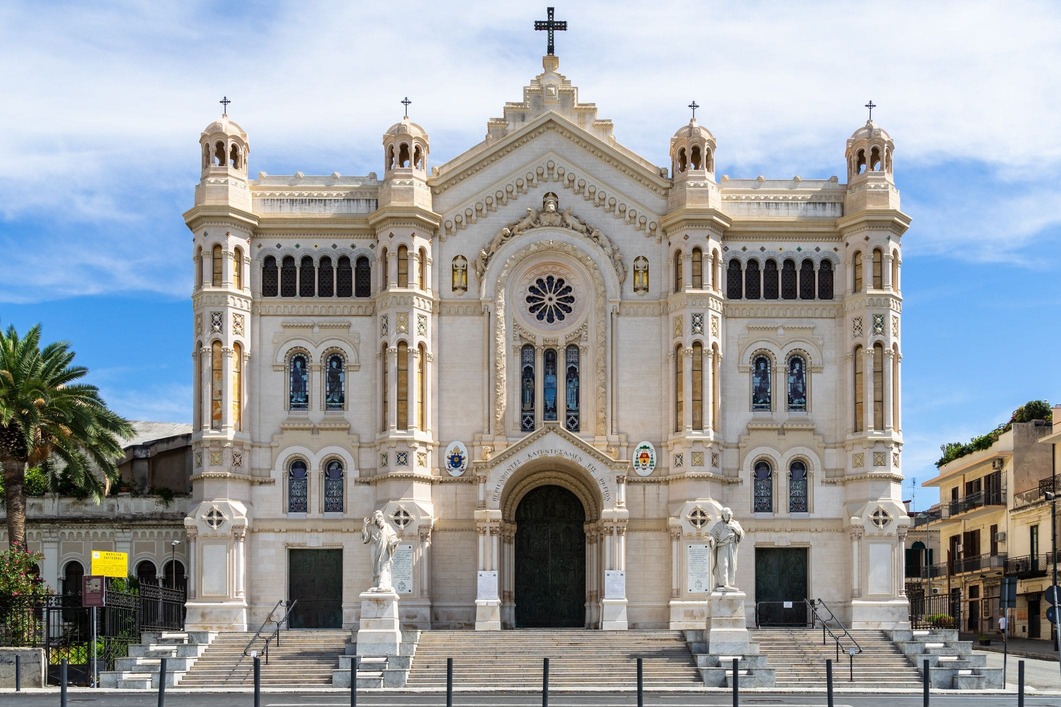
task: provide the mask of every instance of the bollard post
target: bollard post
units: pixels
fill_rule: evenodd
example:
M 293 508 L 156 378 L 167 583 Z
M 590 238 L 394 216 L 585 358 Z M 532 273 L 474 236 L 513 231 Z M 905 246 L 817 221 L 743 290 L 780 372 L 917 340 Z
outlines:
M 60 707 L 67 707 L 67 693 L 68 671 L 68 659 L 62 659 L 60 667 Z
M 354 655 L 351 661 L 351 673 L 350 678 L 351 682 L 350 703 L 351 707 L 357 707 L 357 676 L 359 668 L 360 656 Z
M 158 695 L 157 703 L 158 707 L 164 707 L 165 703 L 165 686 L 167 674 L 167 658 L 163 656 L 160 660 Z
M 15 688 L 16 692 L 21 691 L 21 656 L 16 653 L 15 658 Z
M 549 681 L 549 658 L 543 658 L 543 682 L 542 703 L 542 707 L 548 707 Z
M 923 660 L 923 707 L 929 707 L 930 691 L 930 675 L 931 667 L 928 659 Z
M 855 653 L 855 649 L 849 649 L 849 682 L 853 682 L 853 660 Z
M 739 707 L 739 680 L 738 669 L 739 659 L 735 657 L 732 661 L 733 697 L 733 707 Z
M 639 657 L 638 656 L 636 665 L 637 675 L 636 673 L 637 686 L 637 707 L 644 707 L 643 694 L 643 658 Z
M 453 658 L 447 658 L 447 684 L 446 703 L 447 707 L 452 707 L 453 703 Z
M 827 696 L 827 707 L 834 707 L 833 684 L 833 664 L 831 659 L 826 659 Z
M 1017 703 L 1018 707 L 1024 707 L 1024 689 L 1025 667 L 1025 662 L 1021 659 L 1018 663 L 1018 701 Z
M 260 691 L 261 669 L 261 662 L 259 657 L 256 654 L 253 661 L 253 680 L 254 690 L 253 703 L 254 707 L 260 707 Z

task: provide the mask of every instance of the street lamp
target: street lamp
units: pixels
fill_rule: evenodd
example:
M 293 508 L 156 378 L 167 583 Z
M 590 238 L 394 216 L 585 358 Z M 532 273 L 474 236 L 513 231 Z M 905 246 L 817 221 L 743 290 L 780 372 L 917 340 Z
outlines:
M 173 540 L 171 543 L 171 563 L 170 567 L 171 571 L 171 589 L 175 589 L 176 578 L 175 555 L 176 547 L 182 542 L 179 540 Z M 1055 568 L 1055 576 L 1056 574 L 1056 566 Z M 1055 577 L 1055 584 L 1056 582 L 1056 575 Z
M 1061 631 L 1059 631 L 1057 622 L 1059 618 L 1058 613 L 1061 613 L 1061 604 L 1057 595 L 1058 577 L 1058 571 L 1056 529 L 1057 493 L 1045 490 L 1044 495 L 1051 503 L 1051 540 L 1053 575 L 1052 587 L 1048 590 L 1051 594 L 1049 603 L 1054 607 L 1055 622 L 1052 622 L 1054 646 L 1059 652 L 1059 666 L 1061 666 Z M 1056 485 L 1056 475 L 1053 481 Z

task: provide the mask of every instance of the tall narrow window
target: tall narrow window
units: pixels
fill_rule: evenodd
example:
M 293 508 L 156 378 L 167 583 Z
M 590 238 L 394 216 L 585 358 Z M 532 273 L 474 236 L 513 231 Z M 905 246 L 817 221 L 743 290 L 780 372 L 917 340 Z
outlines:
M 557 401 L 557 353 L 555 349 L 548 349 L 544 351 L 543 364 L 544 373 L 543 382 L 543 420 L 554 421 L 558 420 Z
M 752 259 L 747 264 L 745 272 L 745 297 L 750 300 L 760 298 L 761 286 L 759 263 L 756 259 Z
M 726 295 L 728 299 L 738 300 L 742 298 L 743 275 L 740 261 L 737 259 L 732 259 L 728 262 L 727 269 L 727 293 Z
M 816 290 L 814 264 L 811 259 L 804 259 L 801 264 L 799 280 L 800 299 L 808 300 L 814 299 Z
M 769 513 L 773 512 L 773 476 L 771 464 L 764 460 L 755 462 L 754 471 L 754 491 L 753 512 Z
M 804 412 L 807 408 L 807 395 L 806 362 L 802 356 L 793 356 L 788 359 L 787 382 L 787 407 L 789 411 Z
M 893 346 L 893 353 L 891 362 L 892 370 L 892 397 L 891 401 L 892 405 L 892 426 L 894 430 L 901 430 L 900 413 L 901 408 L 900 401 L 900 375 L 899 364 L 900 356 L 897 344 Z
M 521 350 L 521 371 L 520 384 L 521 388 L 520 419 L 521 431 L 528 432 L 535 430 L 535 348 L 527 343 Z
M 421 344 L 418 346 L 417 369 L 417 428 L 421 430 L 426 429 L 426 411 L 427 389 L 426 366 L 427 357 L 425 345 Z
M 299 353 L 291 356 L 289 366 L 289 410 L 308 410 L 308 358 L 303 354 Z
M 301 261 L 299 276 L 299 296 L 304 297 L 313 297 L 316 292 L 316 286 L 315 267 L 313 259 L 308 256 L 304 256 Z
M 797 276 L 794 259 L 786 259 L 783 263 L 781 277 L 781 295 L 782 299 L 789 300 L 796 299 L 797 295 Z
M 332 354 L 327 357 L 325 380 L 325 404 L 326 410 L 342 410 L 345 406 L 345 362 L 343 356 L 339 354 Z
M 854 379 L 853 383 L 854 393 L 854 411 L 853 430 L 860 433 L 863 429 L 864 413 L 864 401 L 863 378 L 864 358 L 862 346 L 857 346 L 854 351 L 853 360 L 853 365 Z
M 721 358 L 719 349 L 717 344 L 713 344 L 711 354 L 711 398 L 710 402 L 712 413 L 712 429 L 716 432 L 720 430 L 720 392 L 721 388 L 720 373 L 720 362 Z
M 371 267 L 369 259 L 364 256 L 359 256 L 356 261 L 354 276 L 354 281 L 355 297 L 371 297 Z
M 409 259 L 408 248 L 402 244 L 397 250 L 397 287 L 409 287 Z
M 721 261 L 718 251 L 713 250 L 711 257 L 711 288 L 717 291 L 721 291 Z
M 409 348 L 407 342 L 400 342 L 397 347 L 397 360 L 396 364 L 397 382 L 397 398 L 396 402 L 397 422 L 397 428 L 403 430 L 408 429 L 409 423 Z
M 693 344 L 693 350 L 691 362 L 691 379 L 692 397 L 691 401 L 692 425 L 692 430 L 703 431 L 703 369 L 704 359 L 703 344 L 698 341 Z
M 759 356 L 754 359 L 751 383 L 752 383 L 752 411 L 770 411 L 772 407 L 771 402 L 772 382 L 770 358 L 764 356 Z
M 286 297 L 295 297 L 297 290 L 297 272 L 293 256 L 285 256 L 282 261 L 280 276 L 280 284 L 281 296 Z
M 308 509 L 308 468 L 305 461 L 297 460 L 290 463 L 288 471 L 288 513 L 306 513 Z
M 692 270 L 692 280 L 691 284 L 693 289 L 703 289 L 703 254 L 701 248 L 693 248 L 691 262 Z
M 831 260 L 823 260 L 819 266 L 818 279 L 818 298 L 824 300 L 831 300 L 833 297 L 833 273 Z
M 385 430 L 389 427 L 389 410 L 390 400 L 389 377 L 389 361 L 387 345 L 383 344 L 381 348 L 380 358 L 381 362 L 381 377 L 382 387 L 380 399 L 381 401 L 382 429 Z
M 852 291 L 856 293 L 861 292 L 863 288 L 863 275 L 862 252 L 855 252 L 852 259 L 852 266 L 853 284 Z
M 243 354 L 241 344 L 237 342 L 233 346 L 232 387 L 232 399 L 231 403 L 232 417 L 232 423 L 234 431 L 242 431 L 242 391 L 243 369 Z
M 194 288 L 197 290 L 201 288 L 203 284 L 203 252 L 201 246 L 196 249 L 194 261 Z
M 873 429 L 880 431 L 884 429 L 883 417 L 884 405 L 884 391 L 883 387 L 884 371 L 884 360 L 883 347 L 879 342 L 873 346 Z
M 236 290 L 243 290 L 243 253 L 242 249 L 238 247 L 234 249 L 232 262 L 233 272 L 233 285 Z
M 765 264 L 763 274 L 763 299 L 775 300 L 779 298 L 779 275 L 776 261 L 772 259 L 768 259 Z
M 883 255 L 881 249 L 874 249 L 872 253 L 872 287 L 875 289 L 883 289 Z
M 674 428 L 676 432 L 682 431 L 684 423 L 684 359 L 681 345 L 675 347 L 674 352 L 674 393 L 675 405 L 674 409 L 675 415 Z
M 221 245 L 214 245 L 212 249 L 212 274 L 211 285 L 215 287 L 221 287 L 223 279 L 223 253 Z
M 320 297 L 333 297 L 334 293 L 334 280 L 335 272 L 331 258 L 327 256 L 323 256 L 320 260 L 318 270 L 318 288 L 317 295 Z
M 390 280 L 389 277 L 389 256 L 387 248 L 383 248 L 380 255 L 381 279 L 381 289 L 386 289 L 389 285 Z
M 573 344 L 566 347 L 565 376 L 565 425 L 568 430 L 574 432 L 580 431 L 580 351 L 578 346 Z
M 427 289 L 427 254 L 426 249 L 421 248 L 418 253 L 418 260 L 417 277 L 419 289 L 426 291 Z
M 268 256 L 263 260 L 262 271 L 262 293 L 263 297 L 274 297 L 278 295 L 278 268 L 276 259 L 272 256 Z
M 674 292 L 680 292 L 683 288 L 683 270 L 682 255 L 681 251 L 677 251 L 674 255 L 673 263 L 674 269 Z
M 223 409 L 223 363 L 222 346 L 219 341 L 214 341 L 211 346 L 211 429 L 220 430 L 222 425 Z
M 808 512 L 808 478 L 806 465 L 803 461 L 797 460 L 791 463 L 789 469 L 789 513 L 803 513 Z
M 343 463 L 337 460 L 330 460 L 326 465 L 324 477 L 324 513 L 342 513 L 344 509 L 344 482 Z
M 336 278 L 336 293 L 337 297 L 349 297 L 353 294 L 352 289 L 352 271 L 349 257 L 345 256 L 341 256 L 338 260 Z
M 898 251 L 893 251 L 891 263 L 891 287 L 893 291 L 898 292 L 900 291 L 900 260 Z
M 194 369 L 194 380 L 195 388 L 194 392 L 195 400 L 195 410 L 193 418 L 193 424 L 197 430 L 200 426 L 201 427 L 204 413 L 203 408 L 203 365 L 204 357 L 202 340 L 197 340 L 195 346 L 193 357 L 195 364 Z

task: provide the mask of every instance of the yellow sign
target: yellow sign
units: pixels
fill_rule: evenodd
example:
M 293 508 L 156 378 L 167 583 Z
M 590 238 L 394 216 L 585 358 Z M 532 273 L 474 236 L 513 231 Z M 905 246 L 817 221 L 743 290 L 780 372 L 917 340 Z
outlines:
M 112 577 L 126 578 L 128 575 L 128 553 L 103 551 L 92 551 L 91 556 L 91 574 Z

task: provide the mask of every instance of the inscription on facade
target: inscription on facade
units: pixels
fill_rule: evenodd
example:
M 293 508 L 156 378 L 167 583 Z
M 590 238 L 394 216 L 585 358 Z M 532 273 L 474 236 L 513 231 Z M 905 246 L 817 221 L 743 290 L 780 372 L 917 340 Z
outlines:
M 586 457 L 580 450 L 565 448 L 551 447 L 547 448 L 529 449 L 522 452 L 506 464 L 501 470 L 495 481 L 492 496 L 493 503 L 498 505 L 505 484 L 512 474 L 527 462 L 542 458 L 558 458 L 568 460 L 577 464 L 591 475 L 597 483 L 601 490 L 602 498 L 605 503 L 611 503 L 613 495 L 609 479 L 609 471 Z
M 392 582 L 394 590 L 399 594 L 410 594 L 414 593 L 413 580 L 413 544 L 401 543 L 397 548 L 393 556 L 392 571 Z

